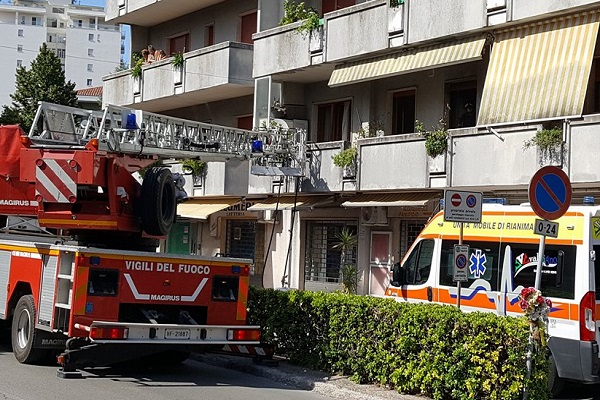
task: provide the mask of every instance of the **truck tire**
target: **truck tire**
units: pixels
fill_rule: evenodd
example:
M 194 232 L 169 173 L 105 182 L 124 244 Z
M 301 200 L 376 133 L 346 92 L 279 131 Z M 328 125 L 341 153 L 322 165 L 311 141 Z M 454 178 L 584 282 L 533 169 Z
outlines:
M 39 362 L 46 357 L 47 351 L 44 349 L 35 348 L 34 345 L 35 338 L 38 332 L 35 328 L 36 311 L 33 296 L 31 295 L 25 295 L 20 298 L 16 306 L 12 320 L 11 334 L 12 342 L 12 347 L 15 358 L 21 363 L 31 364 Z
M 176 188 L 171 173 L 168 169 L 155 167 L 147 171 L 143 181 L 141 195 L 142 224 L 145 232 L 150 235 L 159 236 L 163 236 L 168 234 L 174 222 L 176 214 Z

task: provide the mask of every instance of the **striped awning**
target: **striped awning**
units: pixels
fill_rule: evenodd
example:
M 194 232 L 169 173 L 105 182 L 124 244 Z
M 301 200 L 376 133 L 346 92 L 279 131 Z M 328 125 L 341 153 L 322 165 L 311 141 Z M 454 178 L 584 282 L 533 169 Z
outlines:
M 429 193 L 386 193 L 384 194 L 360 194 L 349 200 L 341 204 L 343 207 L 363 207 L 380 206 L 397 207 L 402 206 L 406 207 L 415 206 L 423 206 L 434 197 L 439 198 Z
M 582 114 L 585 95 L 590 74 L 598 28 L 598 12 L 590 12 L 556 18 L 546 22 L 530 24 L 497 33 L 493 47 L 482 96 L 477 125 L 486 125 L 506 122 L 532 120 L 557 117 L 578 116 Z
M 336 67 L 331 76 L 328 85 L 331 87 L 388 77 L 411 72 L 481 59 L 486 36 L 476 36 L 449 43 L 438 44 L 394 53 L 378 57 L 340 65 Z
M 177 215 L 180 217 L 185 218 L 205 220 L 212 214 L 225 209 L 241 201 L 241 198 L 193 198 L 177 205 Z
M 279 210 L 290 210 L 294 208 L 294 204 L 297 209 L 304 209 L 314 207 L 320 205 L 327 204 L 332 202 L 332 196 L 313 196 L 301 195 L 297 196 L 291 195 L 287 196 L 276 197 L 272 197 L 262 200 L 257 201 L 247 210 L 252 211 Z

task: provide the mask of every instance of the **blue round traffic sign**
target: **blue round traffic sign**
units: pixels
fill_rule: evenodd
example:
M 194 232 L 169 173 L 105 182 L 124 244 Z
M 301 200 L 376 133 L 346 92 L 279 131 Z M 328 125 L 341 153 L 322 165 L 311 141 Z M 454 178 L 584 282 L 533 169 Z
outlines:
M 538 170 L 531 179 L 529 186 L 529 201 L 534 212 L 540 217 L 547 220 L 559 219 L 567 210 L 571 202 L 572 188 L 569 178 L 563 170 L 554 166 L 545 166 Z
M 465 255 L 463 254 L 459 254 L 456 258 L 455 262 L 457 268 L 462 270 L 462 269 L 466 267 L 467 261 L 467 259 Z

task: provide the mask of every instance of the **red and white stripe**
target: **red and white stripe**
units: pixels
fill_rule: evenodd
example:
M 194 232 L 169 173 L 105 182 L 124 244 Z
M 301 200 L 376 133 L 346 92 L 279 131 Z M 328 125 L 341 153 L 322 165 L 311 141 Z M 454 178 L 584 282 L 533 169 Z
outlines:
M 73 203 L 76 199 L 77 187 L 76 180 L 77 172 L 75 168 L 71 166 L 67 160 L 45 159 L 37 160 L 36 177 L 36 199 L 46 202 L 63 203 Z
M 256 355 L 260 356 L 269 357 L 273 355 L 273 348 L 271 347 L 256 346 L 248 345 L 226 345 L 223 347 L 223 351 L 248 355 Z

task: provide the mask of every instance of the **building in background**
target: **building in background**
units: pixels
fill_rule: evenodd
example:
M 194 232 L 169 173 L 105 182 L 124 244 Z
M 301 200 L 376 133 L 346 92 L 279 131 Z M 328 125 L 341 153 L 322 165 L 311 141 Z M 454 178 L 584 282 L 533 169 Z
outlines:
M 29 68 L 30 64 L 37 56 L 40 46 L 45 42 L 50 50 L 54 51 L 62 63 L 65 73 L 66 79 L 76 84 L 76 90 L 102 85 L 102 77 L 113 72 L 120 64 L 121 54 L 124 49 L 120 25 L 106 22 L 104 9 L 100 7 L 75 5 L 70 0 L 14 0 L 10 3 L 0 2 L 0 36 L 4 39 L 1 46 L 4 55 L 0 61 L 0 72 L 4 78 L 0 83 L 0 105 L 8 105 L 11 101 L 10 96 L 15 90 L 15 68 L 22 66 Z
M 299 179 L 251 175 L 250 162 L 210 162 L 194 188 L 195 199 L 181 216 L 181 229 L 170 240 L 178 252 L 251 256 L 255 260 L 258 285 L 333 291 L 341 288 L 339 233 L 345 228 L 357 235 L 358 243 L 345 260 L 358 268 L 360 294 L 380 294 L 387 283 L 390 266 L 400 260 L 439 204 L 445 189 L 482 191 L 485 197 L 512 204 L 525 203 L 530 179 L 542 165 L 558 165 L 567 172 L 574 188 L 573 203 L 582 203 L 584 196 L 600 196 L 600 170 L 594 161 L 599 152 L 600 104 L 598 29 L 599 1 L 543 2 L 536 0 L 471 0 L 467 2 L 375 0 L 309 0 L 304 3 L 315 10 L 317 18 L 280 25 L 285 12 L 283 0 L 224 0 L 190 1 L 107 0 L 107 17 L 110 22 L 131 24 L 132 49 L 136 52 L 150 44 L 171 54 L 183 53 L 183 67 L 174 71 L 169 59 L 143 66 L 139 79 L 126 70 L 105 77 L 103 102 L 230 126 L 251 127 L 273 122 L 308 128 L 308 161 L 305 175 Z M 427 154 L 425 136 L 415 128 L 419 120 L 426 131 L 437 131 L 439 154 Z M 357 154 L 345 168 L 334 164 L 333 157 L 353 146 Z M 554 142 L 535 138 L 559 130 Z

